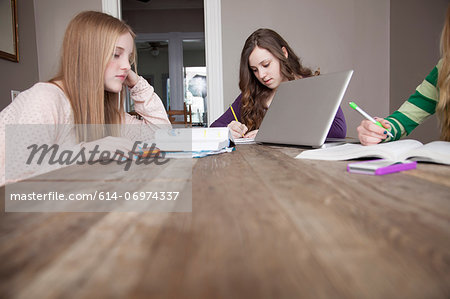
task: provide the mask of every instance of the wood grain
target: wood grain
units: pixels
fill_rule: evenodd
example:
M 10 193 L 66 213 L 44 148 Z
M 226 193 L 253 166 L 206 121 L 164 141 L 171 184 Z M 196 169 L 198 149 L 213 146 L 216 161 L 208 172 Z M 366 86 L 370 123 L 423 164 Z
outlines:
M 192 174 L 192 213 L 133 213 L 129 212 L 87 213 L 0 213 L 0 298 L 296 298 L 450 298 L 450 168 L 442 165 L 418 164 L 419 169 L 380 177 L 346 173 L 346 162 L 333 162 L 293 159 L 300 149 L 255 145 L 240 145 L 235 152 L 194 160 Z M 98 184 L 113 180 L 127 188 L 143 190 L 165 170 L 151 165 L 123 172 L 109 168 L 92 167 L 89 174 L 103 175 Z M 39 177 L 43 181 L 63 178 L 70 180 L 88 169 L 67 168 Z M 0 191 L 2 206 L 5 201 L 3 187 Z

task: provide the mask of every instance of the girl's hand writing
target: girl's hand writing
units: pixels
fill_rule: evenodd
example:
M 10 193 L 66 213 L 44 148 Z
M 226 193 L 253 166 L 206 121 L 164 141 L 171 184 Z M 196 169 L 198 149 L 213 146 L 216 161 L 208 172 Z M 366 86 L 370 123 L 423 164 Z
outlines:
M 368 120 L 363 120 L 357 128 L 358 133 L 358 137 L 362 145 L 373 145 L 379 143 L 383 140 L 387 138 L 387 132 L 391 127 L 388 121 L 384 119 L 375 117 L 375 119 L 381 123 L 384 127 L 383 129 L 379 126 Z
M 253 130 L 244 135 L 245 138 L 255 138 L 258 132 L 258 130 Z
M 228 128 L 229 128 L 232 134 L 233 138 L 242 138 L 244 134 L 248 131 L 248 129 L 245 125 L 241 123 L 236 121 L 232 121 L 232 122 L 228 124 Z

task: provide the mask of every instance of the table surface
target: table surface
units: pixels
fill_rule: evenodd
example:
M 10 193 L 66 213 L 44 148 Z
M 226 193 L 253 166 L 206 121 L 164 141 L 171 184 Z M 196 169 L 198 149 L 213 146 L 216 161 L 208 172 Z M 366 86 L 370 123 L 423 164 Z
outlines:
M 73 298 L 122 298 L 436 298 L 450 298 L 450 166 L 419 163 L 417 169 L 385 176 L 358 175 L 346 172 L 347 161 L 334 162 L 293 159 L 301 150 L 297 148 L 256 145 L 239 145 L 234 152 L 193 160 L 192 183 L 192 213 L 6 213 L 2 211 L 0 218 L 0 298 Z M 148 173 L 152 166 L 130 169 L 118 181 L 129 187 L 133 177 Z M 76 171 L 86 171 L 80 166 L 59 170 L 59 175 Z M 0 190 L 3 207 L 5 199 L 4 186 Z M 134 182 L 142 189 L 148 181 Z M 105 173 L 105 177 L 118 174 Z

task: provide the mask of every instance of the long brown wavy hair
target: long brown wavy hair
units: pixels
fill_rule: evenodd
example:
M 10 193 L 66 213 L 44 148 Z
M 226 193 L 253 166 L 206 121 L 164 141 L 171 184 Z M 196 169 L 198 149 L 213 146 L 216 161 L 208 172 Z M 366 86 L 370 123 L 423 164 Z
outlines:
M 441 133 L 440 140 L 450 141 L 450 5 L 449 3 L 447 10 L 445 22 L 444 27 L 442 31 L 441 37 L 440 46 L 442 61 L 442 65 L 439 71 L 438 77 L 438 81 L 437 85 L 439 89 L 439 101 L 436 108 L 436 113 L 440 122 L 441 129 Z
M 256 46 L 267 50 L 279 60 L 280 64 L 280 69 L 282 76 L 288 80 L 293 80 L 297 78 L 303 78 L 321 74 L 319 70 L 314 72 L 310 69 L 303 66 L 299 58 L 284 39 L 277 33 L 270 29 L 261 28 L 252 33 L 247 39 L 241 52 L 240 69 L 240 75 L 239 86 L 242 94 L 241 105 L 241 116 L 243 123 L 248 127 L 249 131 L 258 129 L 264 117 L 266 111 L 264 104 L 274 91 L 261 83 L 255 76 L 249 66 L 249 57 Z M 288 51 L 287 59 L 282 49 L 283 46 Z
M 64 92 L 70 101 L 76 126 L 77 141 L 92 141 L 110 135 L 116 135 L 106 131 L 106 127 L 110 128 L 115 126 L 89 126 L 89 131 L 85 125 L 100 124 L 121 124 L 124 113 L 123 103 L 124 95 L 124 89 L 120 94 L 109 92 L 104 89 L 104 75 L 108 63 L 113 56 L 117 39 L 122 35 L 129 32 L 134 39 L 135 35 L 131 28 L 120 20 L 104 13 L 93 11 L 86 11 L 80 13 L 72 19 L 66 30 L 62 47 L 62 52 L 59 73 L 49 82 L 62 81 Z M 136 50 L 134 45 L 133 58 L 131 64 L 135 61 Z

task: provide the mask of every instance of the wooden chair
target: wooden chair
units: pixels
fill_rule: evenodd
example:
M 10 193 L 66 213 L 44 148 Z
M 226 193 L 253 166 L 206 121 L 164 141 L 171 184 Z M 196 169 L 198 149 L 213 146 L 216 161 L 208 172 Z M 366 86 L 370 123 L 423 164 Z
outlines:
M 191 106 L 184 103 L 184 109 L 182 110 L 171 110 L 169 106 L 169 110 L 167 112 L 169 120 L 170 120 L 171 124 L 179 125 L 183 125 L 186 127 L 192 127 L 192 113 Z M 182 115 L 183 116 L 183 120 L 177 120 L 176 116 L 178 115 Z
M 129 114 L 136 117 L 138 119 L 142 120 L 142 116 L 136 112 L 135 111 L 131 111 L 127 113 Z

